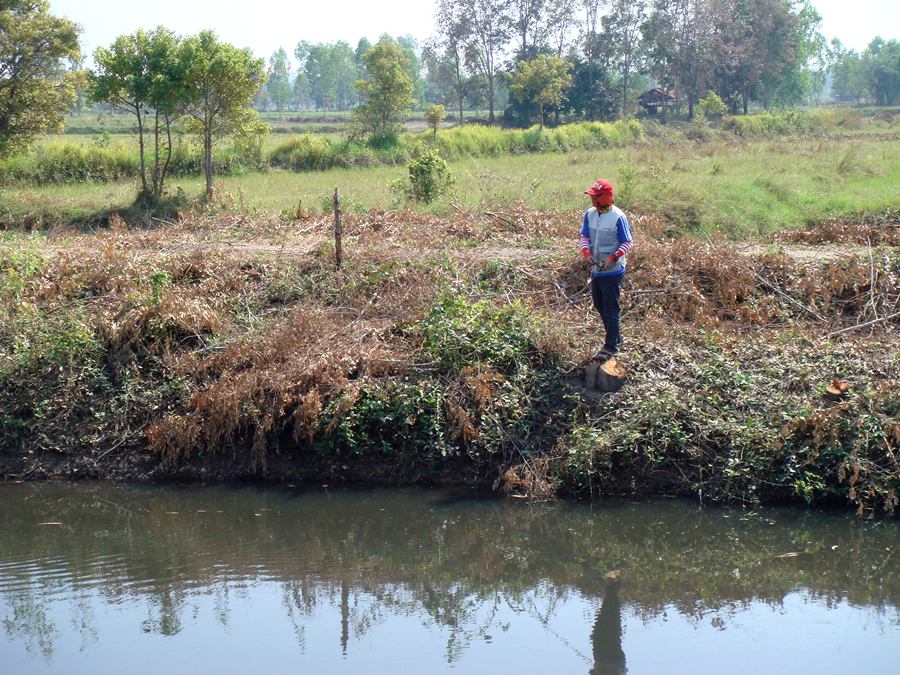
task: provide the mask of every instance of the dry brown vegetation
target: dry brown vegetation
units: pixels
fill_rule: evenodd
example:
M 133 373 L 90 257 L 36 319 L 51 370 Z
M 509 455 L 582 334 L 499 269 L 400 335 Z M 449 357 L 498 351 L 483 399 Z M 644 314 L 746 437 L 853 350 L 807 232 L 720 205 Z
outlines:
M 450 220 L 398 211 L 348 215 L 344 227 L 345 265 L 334 269 L 327 218 L 270 219 L 232 211 L 194 211 L 160 230 L 130 230 L 121 221 L 99 234 L 57 233 L 45 246 L 3 248 L 0 266 L 4 275 L 0 408 L 5 429 L 0 451 L 20 461 L 17 475 L 38 470 L 37 452 L 80 457 L 88 471 L 100 475 L 112 456 L 149 449 L 170 472 L 227 451 L 249 457 L 257 473 L 266 474 L 271 457 L 324 461 L 357 477 L 351 466 L 375 461 L 414 467 L 397 475 L 430 478 L 470 470 L 516 494 L 600 491 L 605 494 L 672 493 L 722 500 L 851 498 L 863 509 L 894 508 L 898 489 L 897 348 L 900 261 L 891 229 L 865 222 L 867 248 L 826 263 L 796 260 L 778 249 L 748 257 L 728 242 L 666 237 L 666 222 L 649 214 L 633 218 L 637 240 L 624 290 L 625 357 L 631 380 L 624 392 L 595 401 L 578 400 L 575 375 L 599 342 L 583 268 L 574 252 L 579 214 L 516 210 L 459 214 Z M 838 375 L 852 382 L 849 396 L 835 403 L 823 400 L 821 389 Z M 834 223 L 801 241 L 836 242 Z

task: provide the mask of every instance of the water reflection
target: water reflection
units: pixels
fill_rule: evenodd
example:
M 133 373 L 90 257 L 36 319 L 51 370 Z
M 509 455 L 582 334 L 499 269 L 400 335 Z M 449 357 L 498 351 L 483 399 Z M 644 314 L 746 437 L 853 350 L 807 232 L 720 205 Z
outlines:
M 798 597 L 806 605 L 865 612 L 868 625 L 889 633 L 897 628 L 900 576 L 892 556 L 900 540 L 894 521 L 863 525 L 849 517 L 777 509 L 753 514 L 722 510 L 702 511 L 682 503 L 610 505 L 595 509 L 573 504 L 531 505 L 449 498 L 440 493 L 413 490 L 353 492 L 242 488 L 160 488 L 99 485 L 0 485 L 0 617 L 6 644 L 47 665 L 105 651 L 117 640 L 141 635 L 158 647 L 201 643 L 228 658 L 236 637 L 258 631 L 276 659 L 311 659 L 327 670 L 398 649 L 423 661 L 421 671 L 433 670 L 436 651 L 445 666 L 492 659 L 509 671 L 518 657 L 525 672 L 541 667 L 605 674 L 626 672 L 626 649 L 632 672 L 647 656 L 644 640 L 674 619 L 700 633 L 727 630 L 760 605 L 781 612 Z M 512 654 L 509 645 L 532 640 L 542 656 Z M 417 639 L 404 637 L 415 628 Z
M 593 648 L 594 666 L 590 671 L 591 675 L 624 675 L 627 671 L 625 654 L 622 647 L 622 626 L 621 605 L 619 597 L 620 587 L 620 573 L 617 569 L 605 575 L 605 589 L 602 603 L 597 615 L 591 634 L 591 641 Z

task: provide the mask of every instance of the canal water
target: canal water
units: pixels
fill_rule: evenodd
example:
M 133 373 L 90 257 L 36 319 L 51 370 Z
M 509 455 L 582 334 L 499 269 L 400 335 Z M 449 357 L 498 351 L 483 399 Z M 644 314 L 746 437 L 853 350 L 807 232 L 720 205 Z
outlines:
M 647 503 L 543 504 L 478 499 L 437 490 L 338 490 L 320 487 L 158 487 L 99 484 L 0 484 L 0 673 L 635 673 L 900 673 L 900 524 L 893 520 L 863 523 L 848 514 L 790 509 L 730 510 L 672 501 Z

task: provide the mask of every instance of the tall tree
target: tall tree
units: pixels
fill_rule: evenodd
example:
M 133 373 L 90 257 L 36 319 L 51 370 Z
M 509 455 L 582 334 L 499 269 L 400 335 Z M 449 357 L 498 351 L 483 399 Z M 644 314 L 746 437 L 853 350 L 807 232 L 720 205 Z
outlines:
M 267 83 L 269 98 L 280 113 L 286 110 L 290 104 L 292 95 L 290 79 L 290 62 L 287 53 L 283 48 L 278 48 L 269 59 L 269 71 Z
M 66 71 L 63 63 L 77 61 L 81 56 L 78 42 L 79 28 L 70 21 L 50 15 L 48 3 L 44 0 L 6 0 L 0 4 L 0 156 L 5 156 L 25 146 L 35 135 L 61 127 L 63 114 L 75 103 L 76 73 Z
M 594 98 L 593 94 L 595 85 L 594 79 L 595 71 L 595 65 L 598 54 L 598 37 L 597 30 L 604 0 L 580 0 L 584 11 L 585 26 L 584 31 L 584 45 L 583 49 L 587 66 L 585 70 L 588 79 L 587 114 L 589 120 L 593 121 L 595 117 L 595 111 L 593 103 Z
M 897 105 L 900 101 L 900 43 L 896 40 L 886 41 L 878 36 L 869 45 L 863 55 L 863 65 L 870 94 L 877 105 Z
M 92 74 L 90 92 L 93 100 L 107 103 L 114 108 L 134 115 L 137 122 L 139 145 L 141 188 L 141 198 L 150 204 L 155 204 L 162 195 L 172 155 L 172 128 L 179 118 L 187 99 L 185 83 L 184 61 L 178 58 L 179 40 L 172 32 L 161 26 L 148 33 L 140 29 L 132 35 L 119 36 L 110 48 L 98 48 L 94 54 L 95 69 Z M 148 153 L 146 145 L 148 137 L 152 145 L 151 164 L 148 178 L 146 157 Z
M 547 0 L 547 39 L 552 50 L 558 57 L 562 58 L 570 45 L 573 29 L 577 21 L 577 10 L 578 0 Z
M 467 19 L 470 29 L 470 34 L 467 46 L 467 60 L 483 77 L 486 81 L 490 123 L 495 123 L 495 104 L 498 71 L 502 55 L 508 41 L 510 32 L 509 4 L 504 0 L 458 0 L 461 4 L 462 13 Z
M 297 71 L 292 87 L 292 94 L 291 103 L 295 110 L 300 110 L 310 101 L 310 90 L 308 76 L 302 71 Z
M 764 70 L 762 80 L 763 92 L 767 109 L 771 104 L 790 105 L 805 103 L 817 85 L 816 72 L 824 68 L 826 49 L 826 40 L 819 30 L 821 23 L 821 16 L 809 0 L 782 0 L 788 4 L 790 32 L 786 41 L 791 46 L 792 50 L 788 57 L 773 65 L 771 72 L 774 76 L 770 78 L 770 70 Z
M 536 56 L 545 42 L 547 31 L 544 13 L 546 0 L 511 0 L 511 28 L 516 40 L 515 61 L 532 59 Z
M 459 115 L 458 122 L 463 123 L 463 114 L 466 76 L 465 67 L 466 46 L 470 37 L 470 27 L 464 9 L 464 5 L 458 0 L 438 0 L 436 11 L 436 35 L 431 51 L 437 63 L 443 63 L 452 77 L 452 86 L 457 99 Z
M 712 65 L 716 57 L 713 37 L 718 7 L 722 5 L 722 0 L 654 0 L 648 23 L 643 26 L 644 49 L 648 59 L 650 72 L 665 85 L 674 88 L 681 99 L 688 102 L 688 116 L 693 118 L 695 102 L 705 92 L 711 77 Z
M 340 41 L 332 44 L 301 41 L 297 46 L 294 53 L 298 61 L 298 68 L 304 72 L 309 82 L 310 95 L 316 106 L 324 112 L 334 109 L 347 109 L 355 99 L 355 82 L 365 75 L 357 69 L 356 54 L 348 43 Z
M 608 69 L 603 60 L 597 59 L 593 65 L 589 64 L 586 58 L 575 60 L 573 72 L 572 84 L 566 93 L 565 98 L 570 109 L 580 116 L 587 117 L 594 114 L 594 119 L 607 120 L 614 118 L 618 102 L 618 92 Z
M 211 197 L 213 181 L 213 147 L 215 142 L 226 136 L 238 139 L 245 139 L 264 132 L 268 127 L 260 121 L 252 106 L 253 97 L 265 81 L 266 75 L 263 60 L 255 58 L 249 49 L 239 49 L 230 44 L 220 42 L 213 31 L 206 31 L 184 40 L 180 48 L 180 57 L 184 64 L 185 107 L 188 130 L 201 136 L 204 154 L 204 170 L 207 197 Z
M 678 89 L 677 56 L 675 18 L 671 10 L 672 3 L 667 0 L 655 0 L 641 29 L 642 48 L 646 72 L 666 89 Z
M 612 0 L 609 14 L 603 18 L 603 24 L 606 34 L 611 37 L 612 51 L 621 76 L 622 84 L 622 116 L 629 116 L 628 93 L 630 77 L 637 68 L 641 30 L 646 14 L 646 0 Z
M 422 59 L 419 53 L 419 47 L 418 42 L 412 35 L 403 35 L 396 38 L 396 42 L 403 52 L 408 62 L 408 71 L 413 87 L 412 97 L 418 101 L 423 101 L 425 87 L 425 83 L 422 77 Z
M 391 37 L 383 36 L 378 43 L 363 55 L 367 78 L 359 81 L 357 85 L 363 102 L 354 109 L 354 116 L 368 132 L 377 137 L 388 137 L 396 135 L 415 101 L 412 95 L 413 87 L 409 72 L 409 61 L 400 47 Z
M 354 52 L 354 63 L 357 75 L 355 80 L 363 79 L 365 76 L 365 66 L 363 60 L 363 56 L 372 46 L 371 42 L 366 38 L 364 37 L 358 41 L 357 46 Z

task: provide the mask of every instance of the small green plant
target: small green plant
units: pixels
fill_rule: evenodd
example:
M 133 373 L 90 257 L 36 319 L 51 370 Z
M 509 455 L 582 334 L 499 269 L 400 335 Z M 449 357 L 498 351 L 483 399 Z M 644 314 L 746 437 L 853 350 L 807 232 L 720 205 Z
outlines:
M 427 204 L 432 202 L 452 187 L 454 180 L 447 163 L 436 149 L 419 144 L 413 149 L 413 158 L 408 167 L 412 195 L 416 200 Z
M 436 134 L 446 116 L 445 107 L 441 104 L 433 104 L 428 107 L 425 114 L 426 120 L 433 133 L 433 138 L 436 138 Z
M 532 318 L 526 307 L 518 301 L 501 307 L 496 307 L 485 300 L 471 302 L 461 296 L 446 296 L 435 305 L 419 326 L 424 338 L 423 347 L 428 354 L 447 368 L 455 371 L 479 363 L 485 363 L 500 371 L 511 368 L 525 353 L 530 343 L 529 335 Z
M 37 240 L 32 240 L 26 248 L 12 249 L 4 256 L 0 256 L 0 286 L 4 294 L 17 300 L 19 299 L 33 277 L 38 273 L 45 261 L 40 252 Z
M 698 102 L 698 108 L 705 118 L 710 118 L 717 119 L 723 117 L 727 111 L 727 107 L 725 103 L 717 93 L 713 91 L 709 91 L 705 97 Z
M 150 280 L 150 287 L 151 295 L 150 300 L 152 305 L 159 305 L 163 292 L 172 285 L 173 280 L 171 274 L 164 270 L 156 269 L 151 273 Z

